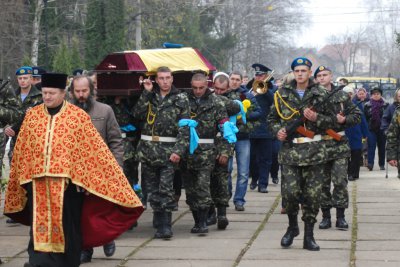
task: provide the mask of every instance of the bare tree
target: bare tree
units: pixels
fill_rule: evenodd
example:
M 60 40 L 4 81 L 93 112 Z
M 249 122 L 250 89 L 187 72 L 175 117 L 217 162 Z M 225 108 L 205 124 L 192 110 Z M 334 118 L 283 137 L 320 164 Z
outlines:
M 30 16 L 29 9 L 24 0 L 3 0 L 0 11 L 0 55 L 0 77 L 6 77 L 8 76 L 13 77 L 16 68 L 19 67 L 24 58 L 25 57 L 29 56 L 31 34 L 32 27 L 28 17 Z
M 370 1 L 364 0 L 365 4 L 369 7 L 369 12 L 370 22 L 366 32 L 372 51 L 377 74 L 381 76 L 385 76 L 392 75 L 390 76 L 400 77 L 400 52 L 396 44 L 396 35 L 399 31 L 400 21 L 400 1 L 384 0 L 376 0 Z
M 301 3 L 306 1 L 280 0 L 250 0 L 246 1 L 234 0 L 223 1 L 223 4 L 220 8 L 220 14 L 216 31 L 224 32 L 229 31 L 236 37 L 237 41 L 229 56 L 231 64 L 231 69 L 238 69 L 248 73 L 251 68 L 251 64 L 257 62 L 265 64 L 273 68 L 278 72 L 285 72 L 288 68 L 286 60 L 285 51 L 289 51 L 289 47 L 297 45 L 291 42 L 295 30 L 299 29 L 293 25 L 301 24 L 305 19 L 301 14 Z

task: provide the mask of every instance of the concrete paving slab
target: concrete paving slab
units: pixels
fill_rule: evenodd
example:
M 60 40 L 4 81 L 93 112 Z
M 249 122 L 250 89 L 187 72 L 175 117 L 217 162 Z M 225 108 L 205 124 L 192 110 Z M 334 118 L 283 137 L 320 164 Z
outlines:
M 366 215 L 358 215 L 357 217 L 358 223 L 374 223 L 393 224 L 398 224 L 399 221 L 400 223 L 400 217 L 399 215 L 395 216 L 389 215 L 383 216 L 374 216 L 368 215 L 364 214 Z
M 1 250 L 0 251 L 0 256 L 1 258 L 8 257 L 12 257 L 18 254 L 22 251 L 23 251 L 27 248 L 29 240 L 29 238 L 26 234 L 25 236 L 14 236 L 10 239 L 4 236 L 1 236 L 0 243 Z
M 387 261 L 369 260 L 357 260 L 357 267 L 393 267 L 397 267 L 400 265 L 398 261 Z
M 356 255 L 357 260 L 366 260 L 377 261 L 387 262 L 389 261 L 396 262 L 399 264 L 396 266 L 400 266 L 400 255 L 399 251 L 376 251 L 372 253 L 369 251 L 358 251 L 357 250 Z M 380 265 L 375 265 L 378 266 Z
M 238 266 L 239 267 L 251 267 L 268 266 L 291 267 L 295 266 L 300 267 L 322 267 L 320 266 L 327 267 L 348 267 L 349 263 L 348 262 L 344 260 L 340 262 L 336 261 L 324 260 L 317 260 L 313 259 L 312 261 L 310 260 L 270 260 L 266 259 L 268 260 L 242 260 Z
M 358 225 L 358 240 L 400 240 L 400 224 L 390 224 L 376 223 L 378 224 L 372 223 L 361 223 L 359 224 Z M 400 258 L 400 253 L 399 256 Z
M 130 267 L 153 267 L 157 266 L 170 267 L 205 267 L 203 266 L 212 267 L 229 267 L 233 266 L 234 260 L 210 260 L 206 259 L 202 260 L 194 260 L 184 259 L 171 261 L 169 260 L 156 260 L 152 259 L 148 260 L 140 260 L 134 259 L 136 260 L 130 260 L 123 266 Z
M 158 247 L 149 246 L 144 249 L 139 251 L 132 256 L 131 259 L 144 259 L 173 260 L 179 260 L 183 259 L 196 260 L 206 259 L 211 260 L 231 260 L 235 258 L 240 252 L 244 244 L 240 242 L 232 242 L 228 249 L 223 249 L 223 252 L 217 248 L 213 246 L 209 245 L 206 247 L 169 247 L 166 243 L 166 246 L 162 247 L 156 246 Z
M 16 258 L 9 262 L 5 263 L 4 263 L 0 266 L 5 267 L 22 267 L 26 261 L 27 262 L 28 262 L 28 258 Z
M 369 240 L 371 241 L 365 240 L 358 240 L 357 243 L 357 251 L 374 251 L 372 252 L 379 251 L 395 251 L 400 252 L 400 240 Z M 399 258 L 400 260 L 400 255 Z
M 294 242 L 291 248 L 287 249 L 266 249 L 252 248 L 244 255 L 243 260 L 253 259 L 254 260 L 311 260 L 309 259 L 317 260 L 321 260 L 342 261 L 350 258 L 350 252 L 345 250 L 325 249 L 320 250 L 322 251 L 309 251 L 302 248 L 302 242 Z

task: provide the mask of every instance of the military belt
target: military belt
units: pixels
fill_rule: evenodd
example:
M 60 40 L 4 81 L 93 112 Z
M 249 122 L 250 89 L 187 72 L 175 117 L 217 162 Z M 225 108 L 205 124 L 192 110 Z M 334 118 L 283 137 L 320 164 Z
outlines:
M 221 137 L 222 136 L 221 132 L 218 132 L 216 135 L 216 137 Z
M 303 137 L 295 138 L 293 139 L 293 143 L 297 144 L 313 142 L 324 140 L 331 140 L 334 138 L 328 135 L 315 135 L 314 138 Z M 338 132 L 339 135 L 344 136 L 345 134 L 343 130 L 342 132 Z
M 161 142 L 176 142 L 176 138 L 174 137 L 167 137 L 157 136 L 141 135 L 141 139 L 146 141 Z
M 214 139 L 199 139 L 198 142 L 200 144 L 213 144 L 214 143 Z

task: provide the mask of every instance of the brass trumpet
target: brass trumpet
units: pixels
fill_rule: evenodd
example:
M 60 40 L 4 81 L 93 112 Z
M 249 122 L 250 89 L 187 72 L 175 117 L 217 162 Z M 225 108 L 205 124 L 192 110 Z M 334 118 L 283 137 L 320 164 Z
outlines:
M 268 83 L 270 79 L 271 79 L 274 72 L 274 70 L 273 69 L 270 73 L 264 80 L 260 81 L 254 80 L 252 86 L 252 91 L 257 94 L 263 94 L 267 93 L 268 89 Z

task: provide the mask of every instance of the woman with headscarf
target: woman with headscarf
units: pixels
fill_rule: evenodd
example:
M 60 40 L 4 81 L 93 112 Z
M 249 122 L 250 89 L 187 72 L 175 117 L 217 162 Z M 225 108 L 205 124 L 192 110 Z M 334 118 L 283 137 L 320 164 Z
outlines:
M 369 129 L 368 144 L 368 164 L 367 166 L 370 171 L 372 171 L 374 163 L 375 153 L 376 147 L 378 147 L 378 156 L 379 160 L 378 163 L 381 170 L 385 170 L 385 150 L 386 138 L 383 130 L 381 130 L 381 123 L 384 111 L 389 105 L 382 97 L 382 89 L 376 87 L 371 89 L 370 94 L 370 99 L 364 106 L 364 113 L 366 117 L 368 124 Z

